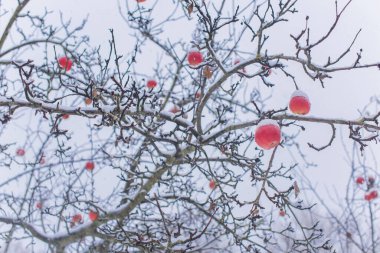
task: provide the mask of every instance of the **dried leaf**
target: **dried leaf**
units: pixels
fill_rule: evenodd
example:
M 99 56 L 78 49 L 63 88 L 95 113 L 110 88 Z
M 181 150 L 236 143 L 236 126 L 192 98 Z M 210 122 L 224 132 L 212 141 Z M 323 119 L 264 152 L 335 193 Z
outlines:
M 216 203 L 215 202 L 211 202 L 208 210 L 211 211 L 213 211 L 216 207 Z
M 193 11 L 194 5 L 192 2 L 191 4 L 189 4 L 187 8 L 189 16 L 190 16 Z
M 300 191 L 297 181 L 294 182 L 295 197 L 297 198 L 300 192 Z
M 94 88 L 92 92 L 93 99 L 94 98 L 98 98 L 99 94 L 96 88 Z
M 203 75 L 206 79 L 210 79 L 212 76 L 213 72 L 209 66 L 206 66 L 203 70 Z

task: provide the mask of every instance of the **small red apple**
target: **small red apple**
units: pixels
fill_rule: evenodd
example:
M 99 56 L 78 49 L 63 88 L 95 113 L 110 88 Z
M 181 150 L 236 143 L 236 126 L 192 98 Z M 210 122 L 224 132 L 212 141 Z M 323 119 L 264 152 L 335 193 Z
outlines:
M 198 51 L 190 51 L 188 54 L 187 58 L 190 65 L 192 66 L 196 66 L 203 62 L 203 58 L 202 54 Z
M 91 105 L 92 103 L 92 99 L 90 98 L 85 98 L 85 104 L 87 105 Z
M 176 113 L 181 112 L 181 110 L 178 106 L 174 105 L 170 110 L 171 113 L 176 114 Z
M 374 190 L 369 193 L 369 194 L 372 200 L 373 199 L 374 199 L 378 197 L 378 193 L 377 190 Z
M 25 150 L 21 148 L 20 148 L 16 150 L 16 155 L 19 156 L 24 156 L 25 154 Z
M 76 214 L 72 217 L 72 221 L 75 225 L 75 223 L 82 223 L 83 219 L 82 215 L 80 214 Z
M 63 114 L 62 117 L 64 119 L 68 119 L 70 115 L 68 114 Z
M 146 1 L 147 0 L 136 0 L 137 3 L 142 3 Z
M 279 212 L 279 216 L 284 217 L 286 215 L 285 211 L 281 209 Z
M 37 202 L 36 205 L 37 210 L 38 209 L 42 209 L 42 203 L 41 202 Z
M 378 197 L 378 193 L 377 190 L 372 190 L 372 191 L 366 194 L 365 194 L 364 198 L 366 199 L 364 200 L 370 201 Z
M 71 68 L 73 63 L 68 57 L 64 56 L 65 57 L 60 57 L 58 60 L 59 66 L 64 69 L 66 70 L 64 71 L 70 71 Z
M 308 96 L 304 92 L 297 90 L 292 94 L 289 104 L 289 107 L 290 109 L 294 114 L 305 115 L 309 113 L 311 105 Z
M 281 131 L 279 126 L 277 122 L 273 120 L 269 119 L 265 119 L 260 122 L 257 127 L 255 133 L 255 141 L 257 145 L 264 149 L 268 150 L 273 148 L 277 146 L 280 143 L 281 139 Z
M 91 161 L 87 162 L 86 161 L 85 168 L 86 170 L 91 171 L 95 168 L 95 166 L 94 162 L 89 162 Z
M 210 189 L 214 189 L 216 187 L 216 183 L 215 180 L 211 179 L 209 182 L 209 187 Z
M 98 213 L 90 210 L 89 214 L 89 218 L 92 222 L 96 221 L 98 217 Z
M 157 86 L 157 82 L 154 80 L 148 80 L 146 86 L 148 87 L 146 88 L 153 89 Z
M 365 180 L 363 177 L 360 176 L 356 178 L 356 183 L 359 184 L 363 184 Z

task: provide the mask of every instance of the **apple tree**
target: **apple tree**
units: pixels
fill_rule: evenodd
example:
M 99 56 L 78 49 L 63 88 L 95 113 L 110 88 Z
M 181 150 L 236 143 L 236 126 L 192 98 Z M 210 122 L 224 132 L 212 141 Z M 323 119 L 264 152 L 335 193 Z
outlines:
M 338 41 L 337 54 L 333 55 L 323 52 L 330 39 L 337 40 L 334 33 L 354 0 L 330 3 L 332 21 L 328 27 L 313 27 L 309 22 L 313 17 L 299 11 L 300 0 L 218 0 L 119 0 L 118 10 L 129 30 L 125 32 L 110 29 L 108 41 L 100 46 L 90 44 L 90 35 L 82 34 L 86 20 L 75 26 L 63 12 L 58 22 L 47 23 L 52 12 L 34 13 L 28 9 L 33 0 L 18 0 L 10 10 L 2 10 L 0 18 L 4 25 L 0 39 L 0 151 L 2 175 L 0 183 L 0 238 L 3 252 L 12 252 L 15 244 L 29 252 L 321 252 L 374 252 L 379 248 L 375 230 L 375 203 L 377 195 L 374 184 L 369 189 L 370 215 L 363 218 L 372 223 L 372 240 L 365 240 L 366 234 L 355 237 L 333 210 L 328 208 L 329 218 L 339 224 L 335 232 L 320 214 L 325 204 L 310 179 L 299 176 L 299 161 L 306 161 L 306 154 L 333 152 L 340 132 L 348 133 L 341 140 L 346 146 L 353 145 L 359 157 L 363 157 L 378 140 L 380 110 L 377 106 L 369 108 L 366 113 L 350 118 L 319 116 L 313 113 L 314 96 L 307 92 L 309 85 L 319 90 L 326 89 L 339 73 L 349 73 L 362 70 L 378 71 L 379 63 L 367 61 L 363 50 L 356 46 L 361 30 L 352 32 L 351 41 Z M 317 129 L 328 127 L 322 144 L 304 141 L 310 126 Z M 346 239 L 357 246 L 348 251 L 333 240 L 339 231 L 343 231 Z M 360 208 L 349 213 L 351 225 L 361 223 L 355 217 Z M 362 176 L 364 181 L 370 178 L 357 173 L 354 164 L 352 178 Z M 293 18 L 298 20 L 296 27 L 289 25 Z M 313 33 L 317 29 L 323 29 L 322 33 Z

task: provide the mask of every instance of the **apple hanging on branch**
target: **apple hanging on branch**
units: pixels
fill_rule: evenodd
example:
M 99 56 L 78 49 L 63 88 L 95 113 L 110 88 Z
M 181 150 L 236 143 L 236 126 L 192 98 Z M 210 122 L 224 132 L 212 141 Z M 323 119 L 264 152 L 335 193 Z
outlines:
M 98 218 L 98 213 L 94 211 L 90 210 L 89 215 L 88 213 L 89 218 L 92 222 L 96 221 Z
M 275 120 L 267 119 L 260 121 L 256 129 L 254 137 L 256 142 L 258 146 L 266 150 L 272 149 L 273 148 L 277 146 L 281 141 L 281 132 L 280 128 L 278 124 Z
M 71 70 L 73 64 L 72 59 L 71 61 L 68 57 L 64 56 L 58 59 L 58 61 L 60 68 L 64 69 L 67 73 L 68 72 Z
M 309 113 L 310 112 L 311 104 L 307 95 L 307 94 L 299 90 L 296 90 L 292 95 L 289 103 L 289 107 L 292 113 L 300 115 L 305 115 Z
M 148 80 L 146 85 L 148 89 L 153 89 L 157 86 L 157 82 L 154 80 Z
M 190 51 L 188 54 L 187 58 L 188 60 L 189 65 L 193 66 L 194 67 L 195 67 L 202 63 L 203 61 L 203 57 L 201 53 L 202 52 L 196 51 Z
M 89 171 L 93 171 L 95 167 L 95 163 L 90 161 L 88 162 L 86 162 L 85 167 L 86 170 Z

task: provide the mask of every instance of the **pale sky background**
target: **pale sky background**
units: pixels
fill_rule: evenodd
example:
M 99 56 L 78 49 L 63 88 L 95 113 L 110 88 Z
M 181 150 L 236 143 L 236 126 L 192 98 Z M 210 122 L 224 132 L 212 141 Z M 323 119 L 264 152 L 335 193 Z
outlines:
M 299 85 L 308 95 L 312 104 L 311 116 L 331 118 L 356 119 L 360 116 L 359 112 L 369 101 L 370 97 L 376 95 L 380 96 L 380 71 L 363 69 L 349 72 L 334 73 L 333 78 L 326 81 L 326 88 L 322 89 L 319 82 L 313 82 L 297 69 Z M 129 35 L 134 33 L 127 25 L 120 15 L 118 9 L 118 1 L 90 0 L 67 0 L 63 1 L 51 0 L 47 1 L 37 0 L 32 0 L 28 9 L 36 13 L 45 8 L 56 13 L 50 21 L 59 20 L 59 11 L 63 13 L 65 18 L 72 18 L 73 23 L 80 23 L 83 18 L 89 15 L 89 19 L 83 33 L 89 35 L 91 39 L 90 43 L 94 46 L 98 44 L 104 45 L 105 53 L 110 35 L 108 29 L 113 28 L 115 32 L 119 53 L 126 55 L 134 45 L 134 41 Z M 380 6 L 380 0 L 354 0 L 342 18 L 334 33 L 320 49 L 319 54 L 314 53 L 314 62 L 324 63 L 327 55 L 337 56 L 351 41 L 359 29 L 363 29 L 352 51 L 348 64 L 352 63 L 358 49 L 363 48 L 363 57 L 360 63 L 380 62 L 380 18 L 379 14 Z M 307 129 L 299 136 L 299 141 L 303 150 L 308 156 L 309 161 L 316 163 L 318 167 L 304 169 L 302 161 L 297 159 L 300 163 L 299 170 L 303 170 L 308 177 L 313 179 L 319 186 L 322 195 L 327 196 L 323 193 L 325 188 L 331 190 L 336 187 L 338 193 L 344 191 L 350 171 L 340 139 L 341 134 L 348 140 L 348 132 L 345 126 L 343 131 L 338 127 L 337 137 L 332 146 L 324 151 L 318 152 L 308 148 L 306 143 L 311 142 L 317 146 L 325 145 L 329 141 L 331 130 L 330 125 L 314 124 L 303 124 Z M 290 17 L 290 22 L 277 26 L 273 29 L 271 35 L 279 40 L 271 40 L 272 53 L 281 52 L 293 52 L 294 45 L 288 33 L 297 34 L 304 26 L 304 19 L 306 15 L 310 15 L 309 26 L 311 30 L 311 38 L 316 38 L 325 33 L 333 21 L 335 9 L 333 0 L 300 0 L 297 6 L 299 13 Z M 276 85 L 271 102 L 279 107 L 285 107 L 294 88 L 287 79 L 284 85 Z M 173 39 L 178 37 L 190 40 L 191 34 L 179 24 L 170 31 L 166 31 Z M 155 62 L 148 58 L 143 63 L 139 63 L 139 67 L 147 73 L 153 73 L 151 69 Z M 291 155 L 284 150 L 277 159 L 292 160 Z M 2 0 L 2 8 L 8 9 L 15 0 Z M 370 145 L 376 155 L 380 153 L 380 145 Z M 160 7 L 162 12 L 156 15 L 164 15 L 164 2 L 169 0 L 160 0 Z M 242 184 L 240 188 L 243 195 L 246 185 Z M 346 1 L 339 1 L 339 5 L 341 8 Z M 79 126 L 77 130 L 73 125 L 73 131 L 81 132 Z M 147 0 L 146 6 L 151 5 L 153 1 Z M 351 148 L 351 141 L 348 141 L 347 147 Z M 276 70 L 272 76 L 276 80 Z M 0 22 L 0 29 L 5 25 Z M 135 2 L 130 0 L 131 4 Z

